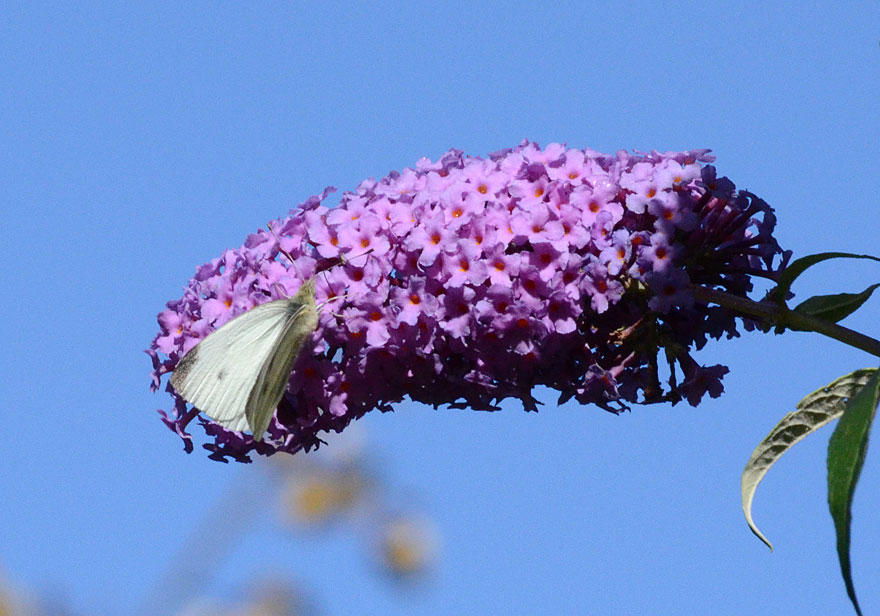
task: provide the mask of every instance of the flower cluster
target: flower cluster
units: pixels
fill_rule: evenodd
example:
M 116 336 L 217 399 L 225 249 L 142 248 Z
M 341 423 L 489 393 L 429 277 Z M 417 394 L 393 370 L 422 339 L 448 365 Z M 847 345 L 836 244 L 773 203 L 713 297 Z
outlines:
M 305 279 L 315 275 L 321 311 L 318 329 L 301 355 L 265 440 L 257 444 L 249 434 L 230 431 L 202 416 L 175 395 L 175 409 L 161 416 L 193 449 L 187 426 L 196 416 L 214 442 L 204 445 L 215 459 L 248 461 L 248 453 L 293 452 L 318 445 L 321 432 L 338 431 L 371 409 L 389 410 L 405 397 L 436 406 L 495 410 L 503 398 L 518 398 L 526 410 L 536 410 L 535 386 L 557 389 L 562 402 L 573 398 L 618 413 L 632 403 L 682 400 L 696 406 L 703 395 L 720 396 L 725 366 L 701 367 L 689 354 L 712 338 L 738 336 L 732 313 L 695 302 L 690 285 L 702 285 L 744 297 L 752 288 L 752 276 L 774 278 L 786 257 L 772 235 L 775 218 L 768 204 L 717 176 L 708 151 L 606 155 L 591 151 L 525 143 L 480 159 L 451 149 L 436 162 L 423 158 L 412 168 L 363 182 L 331 209 L 321 204 L 333 188 L 307 200 L 283 219 L 248 237 L 243 245 L 198 268 L 181 299 L 170 302 L 158 318 L 161 331 L 151 344 L 153 389 L 193 345 L 234 316 L 264 302 L 292 295 Z M 658 366 L 660 350 L 667 365 Z

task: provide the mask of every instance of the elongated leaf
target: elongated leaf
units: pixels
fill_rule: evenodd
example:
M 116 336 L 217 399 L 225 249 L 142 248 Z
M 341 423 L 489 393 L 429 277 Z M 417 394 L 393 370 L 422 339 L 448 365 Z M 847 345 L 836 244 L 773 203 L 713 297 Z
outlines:
M 757 486 L 775 462 L 796 443 L 842 414 L 848 400 L 857 394 L 878 371 L 874 369 L 862 369 L 837 379 L 827 386 L 808 395 L 797 404 L 796 411 L 786 414 L 782 419 L 754 450 L 742 474 L 741 483 L 742 506 L 746 520 L 752 532 L 772 550 L 772 545 L 758 529 L 752 518 L 751 509 L 754 496 Z
M 880 261 L 880 258 L 868 255 L 861 255 L 849 253 L 835 252 L 829 252 L 810 255 L 800 258 L 794 261 L 785 268 L 781 274 L 777 287 L 770 292 L 769 296 L 777 302 L 782 303 L 785 299 L 795 279 L 801 275 L 805 270 L 814 265 L 823 261 L 836 258 L 866 259 Z
M 850 545 L 851 509 L 854 492 L 864 461 L 867 449 L 870 431 L 880 396 L 880 372 L 875 372 L 869 383 L 849 402 L 829 442 L 827 463 L 828 471 L 828 500 L 837 535 L 837 547 L 841 570 L 849 596 L 857 613 L 861 615 L 851 574 Z
M 836 323 L 851 314 L 865 303 L 880 284 L 875 284 L 858 294 L 845 293 L 830 295 L 822 295 L 811 297 L 795 307 L 794 311 L 820 318 Z

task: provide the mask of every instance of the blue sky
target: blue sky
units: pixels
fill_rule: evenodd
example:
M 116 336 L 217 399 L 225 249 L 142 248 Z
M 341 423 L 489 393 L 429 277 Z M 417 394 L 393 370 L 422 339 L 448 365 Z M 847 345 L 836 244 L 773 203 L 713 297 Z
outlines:
M 151 592 L 174 553 L 228 490 L 261 469 L 211 462 L 200 451 L 188 456 L 155 414 L 169 398 L 148 392 L 150 362 L 143 352 L 157 329 L 155 316 L 181 289 L 196 267 L 329 184 L 344 190 L 454 147 L 479 156 L 529 139 L 603 150 L 712 148 L 719 171 L 776 207 L 780 242 L 797 256 L 829 249 L 876 254 L 880 214 L 876 186 L 880 138 L 880 11 L 876 3 L 613 3 L 351 3 L 6 3 L 0 11 L 0 160 L 3 315 L 0 395 L 7 424 L 0 476 L 0 576 L 70 606 L 75 614 L 127 614 Z M 847 614 L 825 499 L 824 462 L 829 429 L 799 445 L 775 467 L 757 493 L 754 517 L 777 548 L 772 555 L 749 532 L 739 508 L 739 474 L 753 447 L 802 396 L 875 358 L 812 334 L 754 335 L 709 345 L 697 358 L 730 366 L 725 395 L 698 407 L 640 406 L 620 417 L 570 404 L 527 415 L 513 406 L 492 414 L 401 405 L 394 414 L 369 414 L 362 422 L 389 484 L 433 519 L 443 542 L 441 556 L 427 583 L 405 591 L 379 575 L 354 530 L 308 537 L 283 533 L 268 492 L 264 513 L 241 531 L 201 592 L 230 598 L 266 571 L 297 579 L 325 614 L 362 613 Z M 880 611 L 880 587 L 872 583 L 879 558 L 880 453 L 870 449 L 854 507 L 853 573 L 866 614 Z M 822 265 L 795 289 L 801 299 L 818 292 L 859 291 L 880 278 L 877 264 Z M 845 324 L 876 337 L 876 299 Z

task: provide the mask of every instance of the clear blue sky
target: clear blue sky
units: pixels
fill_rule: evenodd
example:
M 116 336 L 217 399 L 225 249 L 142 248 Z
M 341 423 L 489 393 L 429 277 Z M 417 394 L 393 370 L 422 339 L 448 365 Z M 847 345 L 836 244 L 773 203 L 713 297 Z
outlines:
M 821 3 L 638 2 L 394 3 L 70 3 L 6 2 L 0 12 L 0 241 L 3 303 L 0 395 L 6 435 L 0 455 L 0 571 L 5 579 L 68 603 L 76 614 L 129 614 L 160 577 L 171 556 L 229 486 L 257 468 L 212 462 L 200 451 L 188 456 L 155 414 L 169 396 L 148 392 L 150 361 L 142 352 L 156 331 L 155 313 L 178 294 L 196 267 L 329 184 L 345 189 L 455 147 L 480 156 L 527 138 L 600 150 L 712 148 L 721 174 L 768 200 L 778 210 L 778 238 L 797 255 L 826 250 L 880 253 L 877 172 L 880 155 L 880 9 L 875 2 Z M 833 341 L 798 333 L 781 336 L 755 334 L 710 345 L 697 359 L 730 365 L 725 395 L 698 407 L 640 406 L 620 417 L 571 404 L 528 414 L 512 407 L 495 414 L 423 408 L 413 403 L 363 421 L 391 483 L 417 496 L 419 509 L 434 518 L 443 542 L 442 558 L 428 584 L 405 593 L 376 574 L 359 538 L 283 536 L 268 493 L 264 515 L 240 538 L 203 592 L 226 596 L 264 570 L 294 574 L 326 614 L 575 613 L 618 614 L 846 614 L 849 608 L 838 571 L 823 479 L 828 429 L 786 455 L 757 492 L 755 519 L 777 548 L 772 555 L 750 534 L 739 508 L 739 474 L 753 447 L 802 396 L 851 370 L 877 363 Z M 879 612 L 880 447 L 869 453 L 854 509 L 853 575 L 867 614 Z M 857 291 L 880 279 L 880 266 L 859 263 L 818 268 L 796 292 Z M 877 299 L 845 324 L 877 337 Z

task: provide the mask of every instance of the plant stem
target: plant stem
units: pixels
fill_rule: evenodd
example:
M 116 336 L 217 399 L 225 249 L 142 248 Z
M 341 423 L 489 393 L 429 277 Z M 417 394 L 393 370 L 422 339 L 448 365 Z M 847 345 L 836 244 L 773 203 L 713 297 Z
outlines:
M 855 331 L 828 321 L 793 311 L 782 305 L 758 302 L 745 298 L 728 294 L 722 291 L 694 285 L 692 287 L 696 301 L 700 303 L 714 303 L 739 313 L 755 317 L 769 324 L 800 331 L 813 331 L 834 339 L 880 358 L 880 341 Z

